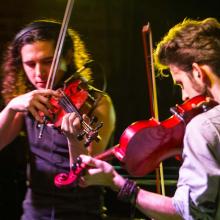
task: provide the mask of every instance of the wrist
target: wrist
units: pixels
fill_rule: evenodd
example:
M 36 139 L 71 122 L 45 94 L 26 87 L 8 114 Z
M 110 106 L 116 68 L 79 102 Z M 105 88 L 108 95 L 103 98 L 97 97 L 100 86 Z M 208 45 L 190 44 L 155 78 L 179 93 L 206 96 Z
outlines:
M 118 191 L 116 192 L 120 191 L 120 190 L 123 186 L 125 183 L 126 179 L 124 178 L 115 171 L 113 174 L 113 179 L 111 188 L 115 191 Z
M 11 100 L 6 106 L 5 108 L 7 112 L 8 111 L 10 113 L 14 114 L 18 112 L 17 108 L 16 110 L 15 107 L 13 105 L 13 100 Z
M 122 201 L 125 202 L 130 203 L 134 206 L 136 205 L 136 201 L 138 193 L 140 188 L 137 186 L 136 182 L 132 180 L 126 179 L 123 186 L 121 187 L 119 192 L 118 193 L 117 198 Z

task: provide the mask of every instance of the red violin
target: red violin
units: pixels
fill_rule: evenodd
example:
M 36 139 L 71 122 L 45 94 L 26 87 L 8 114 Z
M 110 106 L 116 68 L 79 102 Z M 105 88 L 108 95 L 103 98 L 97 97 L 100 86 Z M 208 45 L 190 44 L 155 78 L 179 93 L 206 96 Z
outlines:
M 63 116 L 68 113 L 75 112 L 79 118 L 81 122 L 82 127 L 82 131 L 77 136 L 79 140 L 82 140 L 84 136 L 85 146 L 87 146 L 94 140 L 98 142 L 102 138 L 98 134 L 98 130 L 102 127 L 103 123 L 98 121 L 98 119 L 94 116 L 90 117 L 95 105 L 99 98 L 91 93 L 94 92 L 92 87 L 78 79 L 71 83 L 63 89 L 58 90 L 61 94 L 61 98 L 58 100 L 50 98 L 50 102 L 53 106 L 52 117 L 52 122 L 56 128 L 61 126 Z M 85 122 L 85 121 L 81 115 L 86 114 L 90 119 L 89 123 Z
M 177 105 L 170 109 L 173 115 L 169 118 L 161 122 L 157 121 L 154 117 L 149 120 L 137 121 L 128 126 L 120 137 L 119 144 L 101 154 L 97 155 L 95 158 L 103 160 L 108 160 L 115 157 L 119 160 L 130 175 L 139 177 L 143 176 L 152 171 L 157 167 L 160 162 L 170 157 L 181 154 L 183 145 L 183 139 L 187 123 L 195 116 L 212 108 L 218 104 L 212 100 L 207 101 L 205 96 L 200 95 L 188 100 L 181 105 Z M 54 182 L 57 187 L 64 187 L 77 185 L 78 177 L 84 173 L 82 172 L 88 167 L 79 160 L 73 164 L 72 168 L 69 173 L 63 173 L 59 174 L 55 177 Z

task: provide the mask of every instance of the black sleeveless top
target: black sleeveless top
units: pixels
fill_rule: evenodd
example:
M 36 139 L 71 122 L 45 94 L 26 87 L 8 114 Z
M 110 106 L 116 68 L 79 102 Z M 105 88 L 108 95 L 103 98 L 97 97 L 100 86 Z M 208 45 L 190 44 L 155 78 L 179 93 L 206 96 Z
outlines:
M 52 209 L 59 209 L 68 210 L 69 215 L 73 217 L 75 212 L 92 213 L 101 213 L 103 205 L 102 203 L 103 199 L 102 196 L 103 188 L 94 186 L 85 188 L 75 187 L 66 189 L 58 188 L 54 185 L 54 178 L 56 174 L 64 172 L 69 173 L 69 157 L 68 146 L 66 138 L 59 130 L 53 126 L 46 125 L 44 129 L 42 138 L 39 138 L 39 128 L 36 122 L 31 115 L 26 115 L 25 118 L 26 127 L 29 144 L 29 161 L 30 166 L 29 177 L 30 184 L 29 189 L 29 194 L 28 192 L 24 204 L 28 205 L 25 210 L 37 209 L 42 206 L 45 208 Z

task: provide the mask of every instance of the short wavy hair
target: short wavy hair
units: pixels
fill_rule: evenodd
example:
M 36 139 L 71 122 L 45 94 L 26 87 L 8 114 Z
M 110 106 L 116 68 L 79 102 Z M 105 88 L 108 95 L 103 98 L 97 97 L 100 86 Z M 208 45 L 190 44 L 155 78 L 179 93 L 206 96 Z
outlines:
M 194 62 L 200 64 L 205 64 L 210 66 L 215 74 L 220 77 L 220 23 L 214 18 L 207 18 L 203 20 L 184 19 L 184 21 L 176 25 L 172 28 L 170 30 L 158 44 L 154 52 L 155 65 L 159 72 L 163 75 L 165 69 L 168 69 L 169 64 L 174 64 L 183 70 L 191 72 L 192 68 L 192 65 Z

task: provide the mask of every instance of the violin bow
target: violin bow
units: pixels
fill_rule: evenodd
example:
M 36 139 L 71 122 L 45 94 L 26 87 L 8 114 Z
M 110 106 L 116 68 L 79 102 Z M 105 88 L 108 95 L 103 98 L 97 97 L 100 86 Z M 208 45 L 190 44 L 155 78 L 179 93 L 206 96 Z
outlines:
M 142 29 L 142 37 L 144 50 L 145 64 L 148 82 L 148 87 L 150 106 L 150 110 L 151 116 L 159 121 L 158 101 L 157 96 L 156 80 L 154 68 L 153 55 L 153 50 L 152 33 L 149 21 L 148 24 L 143 26 Z M 157 167 L 156 170 L 156 183 L 157 191 L 158 193 L 162 193 L 162 195 L 165 195 L 164 176 L 163 170 L 163 166 L 162 161 L 159 165 L 159 170 Z M 148 40 L 148 44 L 147 43 Z
M 50 70 L 47 81 L 45 89 L 53 89 L 55 77 L 56 76 L 59 65 L 61 55 L 65 38 L 67 29 L 69 22 L 70 17 L 71 15 L 74 2 L 74 0 L 68 0 L 64 16 L 59 34 L 53 58 Z M 42 138 L 43 134 L 43 131 L 47 120 L 48 119 L 44 116 L 42 124 L 39 124 L 39 138 Z
M 74 0 L 68 0 L 64 16 L 57 41 L 56 44 L 55 50 L 48 77 L 45 89 L 53 89 L 55 78 L 59 65 L 61 55 L 65 38 L 70 18 L 71 15 L 74 2 Z M 45 126 L 47 121 L 47 117 L 45 115 L 43 118 L 43 123 L 38 125 L 39 129 L 39 134 L 38 138 L 42 138 L 43 132 Z
M 67 29 L 72 11 L 74 0 L 68 0 L 67 5 L 65 11 L 64 17 L 62 23 L 55 49 L 54 55 L 51 66 L 47 82 L 46 87 L 46 89 L 52 89 L 59 64 L 62 51 Z

